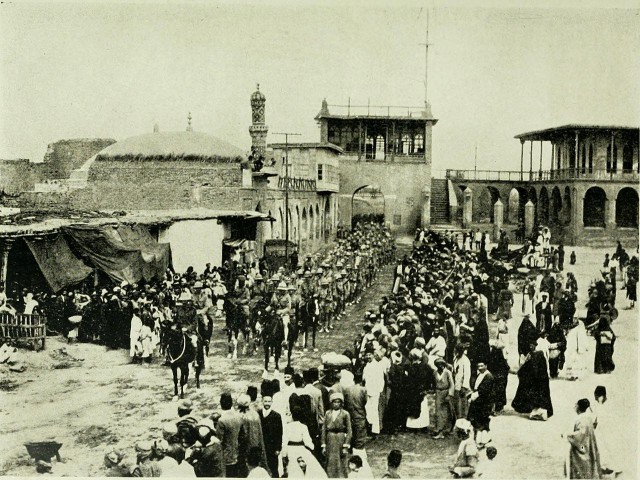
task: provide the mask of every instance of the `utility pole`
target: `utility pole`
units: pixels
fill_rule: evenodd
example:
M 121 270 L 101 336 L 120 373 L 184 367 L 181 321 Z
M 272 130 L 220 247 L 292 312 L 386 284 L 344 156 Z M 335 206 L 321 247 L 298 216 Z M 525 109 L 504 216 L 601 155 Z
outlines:
M 289 251 L 289 172 L 288 149 L 288 140 L 289 136 L 298 136 L 302 135 L 298 133 L 284 132 L 273 132 L 274 135 L 285 135 L 285 207 L 285 256 L 288 266 L 289 259 L 288 255 Z
M 425 109 L 429 110 L 428 95 L 428 60 L 429 38 L 429 11 L 427 8 L 426 17 L 426 23 L 427 21 L 426 30 L 426 34 L 425 43 L 419 44 L 425 46 L 425 71 L 424 86 L 425 90 L 424 95 Z

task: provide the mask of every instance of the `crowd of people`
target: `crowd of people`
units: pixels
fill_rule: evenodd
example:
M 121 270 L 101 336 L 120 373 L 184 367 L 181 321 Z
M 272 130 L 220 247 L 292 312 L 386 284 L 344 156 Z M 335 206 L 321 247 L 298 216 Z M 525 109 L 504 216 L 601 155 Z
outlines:
M 563 273 L 563 261 L 545 264 L 535 275 L 526 268 L 512 269 L 487 254 L 488 240 L 480 231 L 463 236 L 418 229 L 411 252 L 396 263 L 391 291 L 365 313 L 362 332 L 339 356 L 338 365 L 325 358 L 323 367 L 298 371 L 289 364 L 283 374 L 265 375 L 270 353 L 266 353 L 263 381 L 235 399 L 228 392 L 221 394 L 218 412 L 202 417 L 188 400 L 180 403 L 177 421 L 164 426 L 162 438 L 136 444 L 137 464 L 124 466 L 122 452 L 108 451 L 104 462 L 113 475 L 158 476 L 373 478 L 365 449 L 368 438 L 407 431 L 426 434 L 439 441 L 455 433 L 460 443 L 449 469 L 453 477 L 489 476 L 498 451 L 492 444 L 491 421 L 506 408 L 509 373 L 517 372 L 518 384 L 511 408 L 535 421 L 552 417 L 551 382 L 563 369 L 571 380 L 581 375 L 574 344 L 584 343 L 587 333 L 596 337 L 595 373 L 612 373 L 613 359 L 616 281 L 619 270 L 630 302 L 635 302 L 638 268 L 637 257 L 629 258 L 620 245 L 611 259 L 607 256 L 601 277 L 591 283 L 585 321 L 575 319 L 578 285 L 573 272 Z M 235 355 L 239 331 L 247 340 L 260 335 L 259 311 L 270 310 L 283 320 L 286 338 L 299 336 L 303 347 L 315 348 L 316 333 L 333 331 L 348 304 L 357 303 L 382 267 L 395 259 L 395 243 L 387 228 L 368 222 L 349 232 L 342 232 L 334 247 L 322 255 L 307 256 L 291 271 L 266 271 L 259 262 L 249 265 L 232 263 L 197 274 L 191 268 L 181 276 L 171 272 L 163 282 L 133 286 L 125 284 L 87 296 L 77 292 L 59 295 L 54 302 L 33 307 L 46 309 L 68 337 L 78 328 L 79 339 L 103 342 L 109 347 L 129 347 L 132 359 L 149 359 L 161 344 L 163 325 L 184 322 L 182 305 L 191 305 L 206 327 L 197 333 L 208 343 L 214 318 L 225 318 L 230 356 Z M 598 412 L 605 412 L 606 388 L 597 387 L 593 404 L 586 398 L 577 402 L 575 429 L 565 435 L 570 445 L 568 469 L 572 478 L 595 478 L 614 469 L 609 456 L 598 452 Z M 389 452 L 387 478 L 399 478 L 401 451 Z M 544 232 L 531 246 L 546 255 Z M 513 323 L 518 307 L 524 316 L 518 328 Z M 68 320 L 81 312 L 80 324 Z

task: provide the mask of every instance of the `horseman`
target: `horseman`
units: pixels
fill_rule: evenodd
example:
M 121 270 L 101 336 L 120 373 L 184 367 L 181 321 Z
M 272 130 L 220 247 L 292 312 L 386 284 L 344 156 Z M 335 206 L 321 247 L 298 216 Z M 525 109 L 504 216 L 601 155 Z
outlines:
M 331 283 L 327 277 L 323 277 L 320 282 L 320 288 L 318 292 L 318 296 L 320 309 L 320 322 L 322 326 L 320 332 L 324 331 L 328 332 L 334 328 L 331 322 L 333 311 L 333 295 L 331 289 Z
M 284 338 L 287 339 L 288 337 L 289 324 L 292 314 L 292 301 L 287 284 L 282 280 L 278 285 L 275 293 L 272 298 L 271 305 L 277 314 L 282 320 L 284 327 Z
M 198 324 L 199 328 L 199 333 L 203 340 L 207 356 L 209 353 L 209 346 L 212 335 L 215 310 L 212 297 L 213 297 L 211 289 L 207 286 L 206 289 L 202 281 L 196 281 L 193 286 L 193 300 L 197 313 L 200 317 L 201 323 Z

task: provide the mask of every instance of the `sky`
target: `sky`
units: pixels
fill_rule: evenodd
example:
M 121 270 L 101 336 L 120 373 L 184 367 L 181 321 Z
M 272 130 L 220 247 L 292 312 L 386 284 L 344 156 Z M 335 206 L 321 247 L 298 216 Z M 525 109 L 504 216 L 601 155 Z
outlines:
M 258 82 L 267 99 L 266 113 L 269 132 L 298 132 L 297 141 L 319 141 L 319 129 L 314 119 L 325 97 L 330 104 L 422 106 L 425 94 L 425 33 L 429 11 L 428 98 L 438 122 L 433 131 L 433 169 L 473 168 L 476 146 L 478 169 L 519 170 L 520 146 L 515 134 L 571 123 L 640 126 L 640 10 L 630 2 L 525 2 L 536 8 L 519 8 L 485 2 L 490 8 L 462 2 L 412 1 L 305 1 L 244 2 L 227 0 L 207 3 L 147 2 L 0 3 L 0 158 L 42 159 L 48 143 L 67 138 L 103 137 L 121 139 L 153 131 L 156 122 L 162 131 L 184 130 L 191 111 L 194 130 L 210 133 L 244 149 L 249 149 L 250 97 Z M 267 142 L 281 142 L 284 138 L 270 133 Z M 547 167 L 550 148 L 542 146 Z M 598 4 L 625 8 L 592 8 Z

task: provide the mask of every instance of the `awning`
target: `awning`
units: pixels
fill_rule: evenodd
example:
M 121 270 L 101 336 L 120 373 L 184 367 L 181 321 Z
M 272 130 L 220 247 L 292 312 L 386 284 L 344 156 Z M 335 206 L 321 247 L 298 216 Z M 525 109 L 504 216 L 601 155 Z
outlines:
M 235 248 L 235 249 L 243 247 L 244 245 L 247 241 L 246 239 L 236 239 L 234 240 L 230 239 L 227 239 L 223 240 L 223 245 L 224 245 L 231 248 Z
M 141 226 L 132 227 L 126 225 L 97 227 L 91 226 L 72 226 L 63 228 L 63 232 L 71 239 L 78 250 L 91 264 L 103 271 L 111 278 L 118 282 L 126 281 L 131 284 L 135 284 L 142 279 L 149 280 L 162 277 L 170 261 L 170 249 L 168 244 L 159 244 L 152 239 L 145 227 Z
M 63 235 L 57 235 L 55 236 L 37 240 L 33 238 L 25 238 L 25 242 L 31 251 L 43 274 L 46 280 L 53 291 L 57 292 L 70 285 L 75 284 L 83 280 L 92 273 L 92 269 L 86 265 L 73 254 Z

